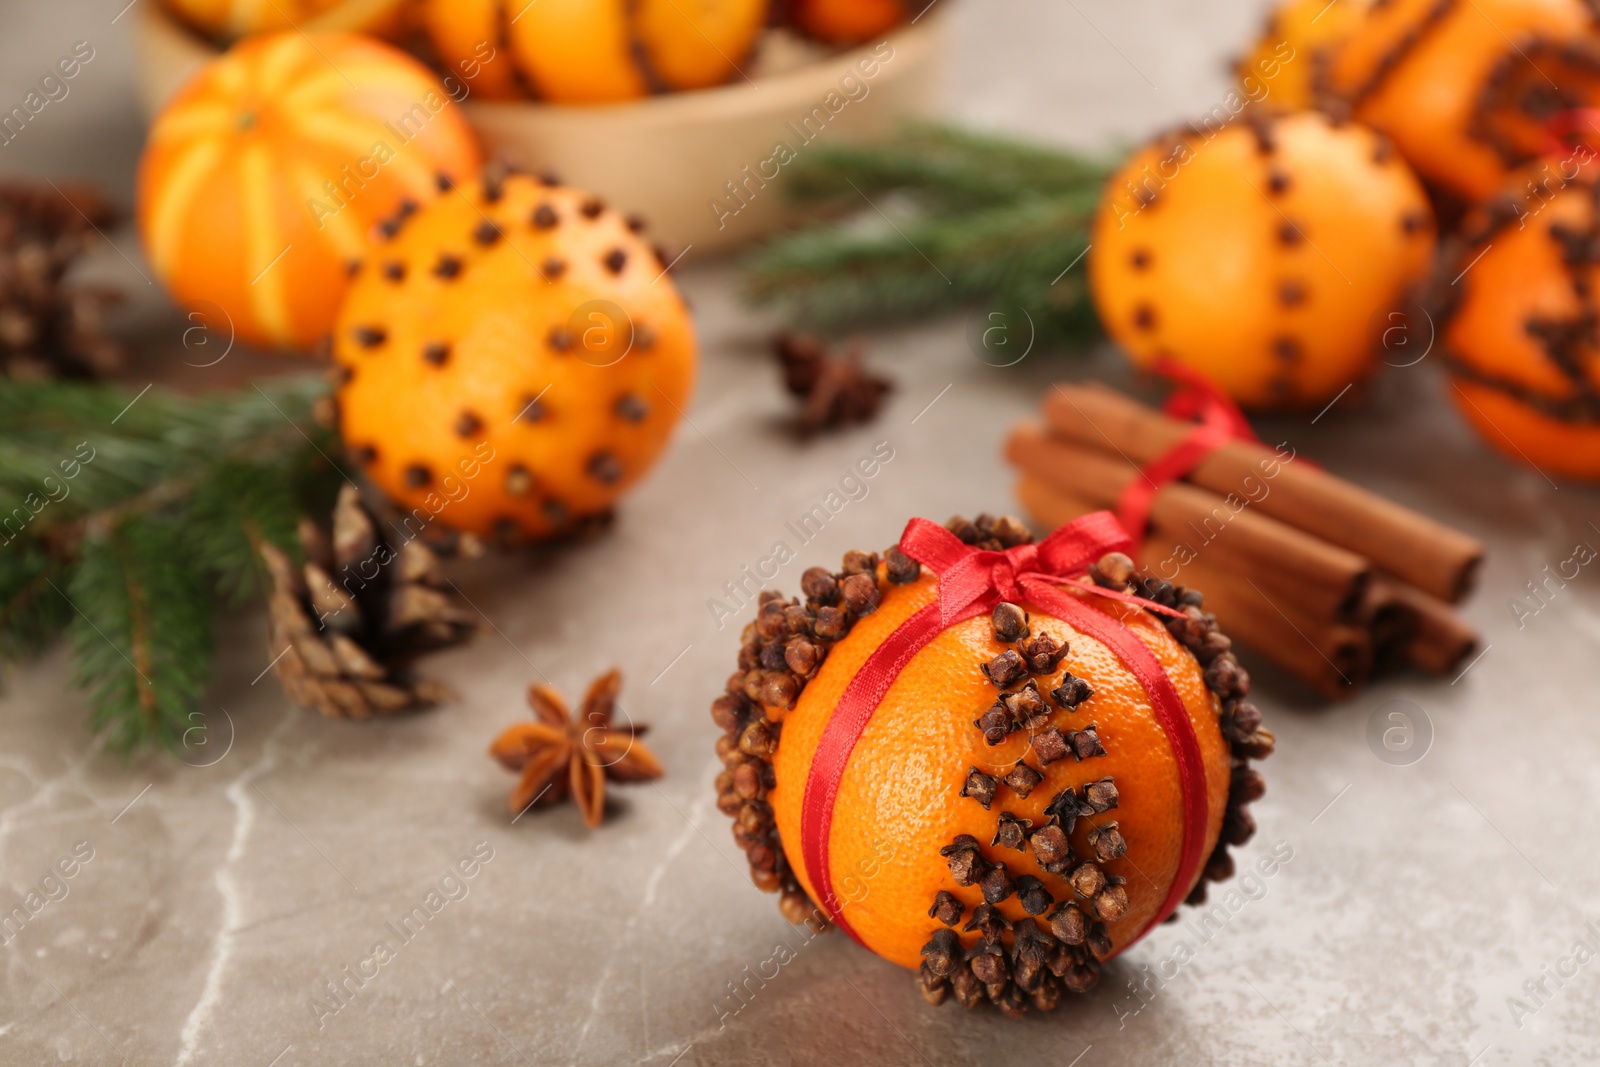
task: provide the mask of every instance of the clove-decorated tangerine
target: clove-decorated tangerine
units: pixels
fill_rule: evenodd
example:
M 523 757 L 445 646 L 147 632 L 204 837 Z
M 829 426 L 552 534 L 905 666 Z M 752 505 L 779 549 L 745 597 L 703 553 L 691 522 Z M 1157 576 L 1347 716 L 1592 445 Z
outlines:
M 970 1008 L 987 999 L 1009 1015 L 1055 1006 L 1064 991 L 1085 992 L 1096 984 L 1102 962 L 1118 954 L 1181 901 L 1203 901 L 1206 882 L 1231 876 L 1230 846 L 1244 843 L 1255 830 L 1247 806 L 1264 788 L 1248 761 L 1269 754 L 1274 742 L 1248 698 L 1249 682 L 1197 593 L 1135 573 L 1126 556 L 1111 552 L 1088 568 L 1096 588 L 1138 594 L 1177 613 L 1174 618 L 1064 585 L 1074 623 L 1035 603 L 1044 592 L 996 603 L 942 629 L 933 605 L 948 593 L 937 576 L 896 547 L 883 555 L 848 552 L 838 573 L 814 566 L 801 577 L 803 600 L 763 592 L 756 619 L 744 631 L 739 667 L 711 708 L 720 738 L 719 808 L 729 815 L 758 887 L 775 892 L 789 921 L 841 925 L 866 948 L 917 973 L 922 993 L 935 1004 L 951 995 Z M 1019 520 L 986 516 L 946 523 L 950 545 L 976 552 L 1027 552 L 1032 539 Z M 882 700 L 861 716 L 857 690 L 880 676 Z M 931 625 L 934 636 L 919 648 L 899 643 L 918 625 Z
M 1600 480 L 1600 345 L 1595 336 L 1596 286 L 1600 286 L 1600 217 L 1594 204 L 1600 189 L 1600 168 L 1591 152 L 1585 165 L 1559 162 L 1520 173 L 1506 192 L 1467 220 L 1462 241 L 1441 272 L 1438 288 L 1445 292 L 1439 326 L 1452 381 L 1450 393 L 1465 418 L 1487 442 L 1506 455 L 1552 476 Z
M 1502 189 L 1511 171 L 1540 151 L 1546 140 L 1540 129 L 1557 111 L 1600 96 L 1574 92 L 1581 87 L 1569 82 L 1557 57 L 1570 46 L 1580 47 L 1595 30 L 1595 10 L 1584 0 L 1394 0 L 1373 4 L 1337 52 L 1329 68 L 1331 90 L 1351 107 L 1356 118 L 1386 133 L 1424 178 L 1469 203 L 1478 202 Z
M 1355 30 L 1372 0 L 1340 0 L 1336 4 L 1323 0 L 1282 0 L 1266 17 L 1260 36 L 1251 51 L 1235 63 L 1235 72 L 1245 96 L 1255 102 L 1269 101 L 1282 109 L 1302 109 L 1314 106 L 1327 93 L 1328 67 L 1335 49 Z
M 539 0 L 538 4 L 504 0 L 422 0 L 421 20 L 440 59 L 452 69 L 482 71 L 481 91 L 493 98 L 508 98 L 521 91 L 558 104 L 590 104 L 623 101 L 658 92 L 705 88 L 739 77 L 766 19 L 767 0 Z
M 1094 222 L 1090 268 L 1091 290 L 1103 325 L 1137 365 L 1146 366 L 1168 357 L 1202 372 L 1243 405 L 1260 408 L 1306 407 L 1323 404 L 1371 371 L 1378 355 L 1371 323 L 1387 308 L 1397 307 L 1427 272 L 1434 244 L 1434 217 L 1420 182 L 1380 135 L 1356 124 L 1336 124 L 1316 111 L 1281 115 L 1252 114 L 1222 127 L 1187 127 L 1159 137 L 1134 155 L 1108 183 Z
M 581 191 L 522 175 L 491 175 L 458 187 L 400 221 L 397 232 L 363 263 L 338 318 L 333 352 L 343 378 L 336 394 L 342 439 L 369 477 L 415 519 L 509 541 L 557 536 L 606 514 L 619 496 L 642 478 L 663 450 L 688 399 L 696 364 L 695 338 L 686 306 L 656 253 L 636 232 L 640 224 Z

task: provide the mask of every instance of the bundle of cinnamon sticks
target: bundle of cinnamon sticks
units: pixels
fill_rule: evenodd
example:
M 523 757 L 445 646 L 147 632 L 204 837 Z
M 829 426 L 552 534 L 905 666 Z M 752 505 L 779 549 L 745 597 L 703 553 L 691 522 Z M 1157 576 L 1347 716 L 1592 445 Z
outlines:
M 1484 553 L 1481 542 L 1327 473 L 1289 447 L 1235 439 L 1210 452 L 1186 477 L 1155 490 L 1139 564 L 1159 577 L 1201 591 L 1225 632 L 1330 698 L 1350 696 L 1372 677 L 1410 667 L 1440 675 L 1454 672 L 1477 649 L 1478 635 L 1451 608 L 1471 590 Z M 1019 424 L 1007 440 L 1006 457 L 1019 471 L 1018 497 L 1039 524 L 1051 529 L 1088 511 L 1116 507 L 1126 487 L 1194 430 L 1194 424 L 1170 417 L 1102 384 L 1087 382 L 1052 386 L 1043 403 L 1044 422 Z

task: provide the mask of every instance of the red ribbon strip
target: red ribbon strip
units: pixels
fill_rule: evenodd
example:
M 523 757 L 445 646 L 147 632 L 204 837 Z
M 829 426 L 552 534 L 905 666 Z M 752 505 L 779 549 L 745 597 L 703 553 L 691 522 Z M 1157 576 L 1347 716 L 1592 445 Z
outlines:
M 1179 385 L 1163 405 L 1163 411 L 1177 419 L 1199 419 L 1191 432 L 1164 454 L 1142 468 L 1139 475 L 1129 483 L 1117 501 L 1116 514 L 1132 540 L 1127 554 L 1138 560 L 1155 496 L 1166 485 L 1184 478 L 1217 449 L 1232 440 L 1258 441 L 1255 433 L 1234 401 L 1206 376 L 1170 358 L 1162 357 L 1153 364 L 1153 369 Z
M 1128 594 L 1101 588 L 1081 579 L 1090 564 L 1109 551 L 1127 551 L 1129 536 L 1109 511 L 1085 515 L 1055 531 L 1041 542 L 1000 551 L 981 550 L 963 543 L 943 527 L 920 517 L 910 520 L 900 541 L 900 550 L 939 575 L 938 598 L 904 621 L 868 658 L 846 688 L 822 734 L 809 771 L 803 799 L 800 854 L 813 889 L 830 920 L 855 941 L 865 944 L 847 921 L 833 885 L 830 857 L 832 819 L 840 785 L 855 746 L 895 679 L 915 655 L 952 624 L 989 612 L 1002 600 L 1028 603 L 1107 646 L 1135 677 L 1148 696 L 1154 716 L 1169 741 L 1178 769 L 1184 831 L 1178 869 L 1166 900 L 1139 937 L 1170 914 L 1186 894 L 1201 865 L 1208 810 L 1205 775 L 1199 744 L 1185 707 L 1160 662 L 1139 637 L 1123 623 L 1092 608 L 1059 587 L 1063 584 L 1172 616 L 1181 613 Z
M 1589 144 L 1595 139 L 1594 135 L 1600 134 L 1600 109 L 1588 108 L 1575 108 L 1562 111 L 1552 117 L 1545 129 L 1548 138 L 1545 156 L 1555 157 L 1571 151 L 1574 146 L 1568 140 L 1571 135 L 1582 132 L 1590 135 Z

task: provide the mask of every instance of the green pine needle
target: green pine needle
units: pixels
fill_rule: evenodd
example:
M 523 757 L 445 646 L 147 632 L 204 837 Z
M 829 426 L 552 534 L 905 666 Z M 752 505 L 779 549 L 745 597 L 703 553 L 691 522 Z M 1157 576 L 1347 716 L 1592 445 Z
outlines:
M 338 447 L 332 432 L 316 424 L 311 408 L 328 387 L 316 376 L 278 380 L 242 391 L 194 398 L 153 390 L 141 395 L 101 384 L 0 382 L 0 656 L 11 659 L 35 654 L 66 628 L 70 635 L 76 681 L 91 693 L 91 725 L 109 749 L 125 752 L 150 745 L 176 750 L 205 694 L 214 657 L 212 621 L 220 604 L 235 604 L 262 587 L 265 579 L 256 549 L 263 540 L 295 553 L 297 518 L 330 508 L 339 475 L 326 458 Z
M 173 751 L 179 747 L 191 711 L 196 710 L 209 678 L 214 650 L 212 639 L 213 599 L 202 572 L 191 564 L 185 542 L 173 522 L 139 516 L 123 520 L 108 536 L 86 539 L 68 591 L 76 616 L 70 628 L 78 684 L 90 689 L 93 705 L 91 729 L 105 732 L 105 744 L 115 751 L 126 751 L 152 743 Z
M 799 163 L 788 190 L 800 202 L 834 203 L 860 209 L 860 215 L 845 223 L 822 223 L 778 239 L 753 257 L 745 280 L 747 296 L 755 303 L 781 306 L 798 324 L 826 329 L 921 316 L 966 307 L 1025 312 L 1041 342 L 1055 346 L 1091 338 L 1098 329 L 1081 269 L 1070 271 L 1087 249 L 1089 225 L 1110 166 L 1070 154 L 940 126 L 912 126 L 884 143 L 821 149 Z

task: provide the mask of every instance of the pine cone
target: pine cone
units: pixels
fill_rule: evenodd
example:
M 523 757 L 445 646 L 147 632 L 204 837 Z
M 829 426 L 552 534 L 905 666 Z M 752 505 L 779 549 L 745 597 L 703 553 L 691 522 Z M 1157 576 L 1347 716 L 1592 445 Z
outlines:
M 20 183 L 0 184 L 0 371 L 17 378 L 92 378 L 115 370 L 122 361 L 122 348 L 101 334 L 104 309 L 120 301 L 122 294 L 102 287 L 70 287 L 62 284 L 64 276 L 96 235 L 96 229 L 114 225 L 117 214 L 108 201 L 88 186 L 66 185 L 56 188 Z
M 299 533 L 308 560 L 300 570 L 276 547 L 264 543 L 260 551 L 272 577 L 270 655 L 277 656 L 272 668 L 291 697 L 329 717 L 365 718 L 433 705 L 453 696 L 443 685 L 412 676 L 409 667 L 420 654 L 462 643 L 477 631 L 477 619 L 450 589 L 434 552 L 418 538 L 396 545 L 386 540 L 355 486 L 345 484 L 334 511 L 331 536 L 316 524 L 302 518 Z

